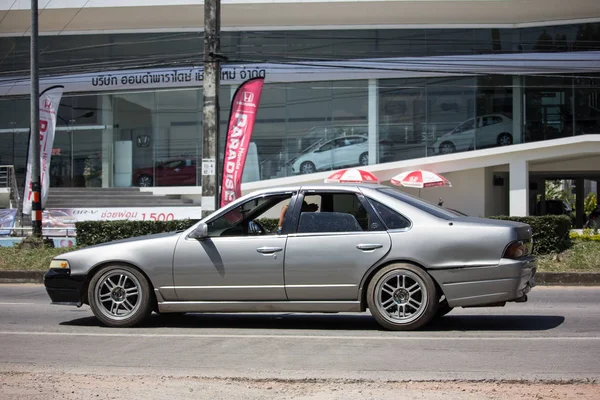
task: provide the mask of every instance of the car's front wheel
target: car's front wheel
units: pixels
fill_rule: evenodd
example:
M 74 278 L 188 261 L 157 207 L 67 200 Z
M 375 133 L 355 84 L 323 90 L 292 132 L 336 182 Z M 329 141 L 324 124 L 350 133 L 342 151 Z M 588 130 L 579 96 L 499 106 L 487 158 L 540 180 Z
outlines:
M 456 152 L 456 148 L 454 144 L 451 142 L 450 142 L 446 141 L 448 142 L 443 142 L 439 147 L 439 153 L 442 154 L 451 154 L 455 152 Z
M 112 265 L 101 268 L 92 278 L 88 288 L 88 298 L 90 307 L 95 315 L 102 324 L 112 327 L 128 327 L 138 325 L 148 317 L 152 311 L 152 303 L 153 299 L 149 283 L 142 273 L 133 267 L 122 265 Z
M 434 282 L 427 272 L 420 268 L 410 264 L 393 264 L 383 268 L 374 275 L 369 284 L 367 291 L 367 304 L 372 315 L 381 326 L 390 330 L 412 330 L 420 328 L 427 323 L 434 317 L 437 310 L 436 295 L 436 288 Z

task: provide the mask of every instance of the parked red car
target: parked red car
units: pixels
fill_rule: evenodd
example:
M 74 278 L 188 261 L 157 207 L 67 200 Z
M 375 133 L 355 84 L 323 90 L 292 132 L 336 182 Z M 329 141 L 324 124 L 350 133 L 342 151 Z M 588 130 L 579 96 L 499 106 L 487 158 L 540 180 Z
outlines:
M 150 167 L 146 168 L 141 168 L 134 171 L 132 182 L 134 186 L 146 187 L 157 186 L 188 186 L 197 184 L 197 168 L 195 159 L 174 159 L 163 162 L 157 164 L 155 168 Z

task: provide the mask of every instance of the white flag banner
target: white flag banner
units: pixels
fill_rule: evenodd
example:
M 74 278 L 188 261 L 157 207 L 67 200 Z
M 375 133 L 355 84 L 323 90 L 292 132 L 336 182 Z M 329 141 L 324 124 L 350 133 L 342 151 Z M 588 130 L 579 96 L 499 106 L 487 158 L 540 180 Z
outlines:
M 43 209 L 47 199 L 50 180 L 49 174 L 49 170 L 54 139 L 57 115 L 59 106 L 63 92 L 64 86 L 52 86 L 43 91 L 40 95 L 39 102 L 39 128 L 40 134 L 39 138 L 40 152 L 40 173 L 41 195 L 41 205 Z M 24 214 L 31 214 L 33 197 L 31 179 L 31 174 L 32 146 L 37 145 L 36 140 L 30 141 L 29 152 L 27 160 L 27 170 L 25 184 L 23 211 Z

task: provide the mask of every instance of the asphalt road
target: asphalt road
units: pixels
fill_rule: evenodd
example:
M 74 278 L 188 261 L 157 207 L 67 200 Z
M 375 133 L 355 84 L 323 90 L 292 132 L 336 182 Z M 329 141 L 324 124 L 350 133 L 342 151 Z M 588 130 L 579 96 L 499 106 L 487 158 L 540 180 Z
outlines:
M 81 308 L 51 305 L 42 285 L 0 285 L 0 371 L 52 371 L 124 374 L 154 373 L 179 376 L 300 379 L 313 378 L 396 380 L 496 379 L 600 382 L 600 288 L 534 288 L 527 303 L 510 304 L 503 308 L 457 309 L 419 332 L 390 332 L 381 330 L 369 314 L 191 314 L 174 317 L 152 315 L 145 327 L 125 329 L 106 328 L 99 325 L 87 305 Z

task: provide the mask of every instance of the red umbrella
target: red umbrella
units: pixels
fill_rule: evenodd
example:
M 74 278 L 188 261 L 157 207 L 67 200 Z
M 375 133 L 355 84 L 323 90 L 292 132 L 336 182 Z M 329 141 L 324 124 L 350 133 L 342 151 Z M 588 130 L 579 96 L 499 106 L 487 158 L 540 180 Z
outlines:
M 369 172 L 359 169 L 352 168 L 350 169 L 343 169 L 336 172 L 325 179 L 326 184 L 331 182 L 338 183 L 379 183 L 379 179 L 375 176 Z
M 443 176 L 430 171 L 417 170 L 403 172 L 391 179 L 391 183 L 396 185 L 421 189 L 422 188 L 446 186 L 452 187 L 451 183 Z

